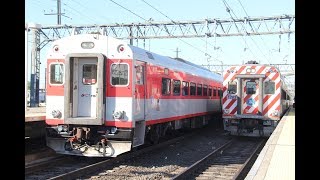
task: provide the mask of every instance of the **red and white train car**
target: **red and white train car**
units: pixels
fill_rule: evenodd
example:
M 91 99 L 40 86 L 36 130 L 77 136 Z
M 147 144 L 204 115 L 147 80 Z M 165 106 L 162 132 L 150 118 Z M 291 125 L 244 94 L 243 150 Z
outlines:
M 270 136 L 277 125 L 279 121 L 290 105 L 290 97 L 286 85 L 282 79 L 279 69 L 273 66 L 258 64 L 254 61 L 249 61 L 247 64 L 235 66 L 231 66 L 224 70 L 223 77 L 224 78 L 223 85 L 223 115 L 224 129 L 233 135 L 246 136 Z
M 134 46 L 129 45 L 118 39 L 97 34 L 81 34 L 63 38 L 53 42 L 52 46 L 47 55 L 47 101 L 46 122 L 48 126 L 47 131 L 47 145 L 58 153 L 83 156 L 108 157 L 114 157 L 135 147 L 145 144 L 146 140 L 156 144 L 159 138 L 171 130 L 200 127 L 211 121 L 213 115 L 221 115 L 222 76 L 211 72 L 202 67 L 181 59 L 174 59 L 156 54 Z

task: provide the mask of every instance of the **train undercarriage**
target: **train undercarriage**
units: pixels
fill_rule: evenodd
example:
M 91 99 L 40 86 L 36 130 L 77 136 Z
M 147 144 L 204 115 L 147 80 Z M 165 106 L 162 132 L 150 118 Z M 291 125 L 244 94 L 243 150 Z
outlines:
M 199 128 L 207 125 L 211 116 L 202 116 L 200 117 L 196 117 L 156 124 L 146 126 L 143 134 L 139 133 L 138 128 L 120 128 L 104 126 L 96 126 L 74 125 L 76 124 L 69 125 L 63 124 L 46 128 L 47 142 L 47 146 L 51 148 L 60 154 L 76 155 L 80 156 L 99 157 L 115 157 L 123 153 L 127 152 L 140 145 L 145 144 L 158 144 L 162 137 L 171 136 L 175 136 L 177 132 L 181 130 Z
M 269 137 L 277 126 L 278 122 L 277 120 L 273 120 L 269 119 L 269 120 L 262 119 L 248 118 L 235 119 L 229 118 L 224 118 L 223 123 L 224 121 L 224 130 L 228 131 L 231 135 L 241 136 L 260 137 Z

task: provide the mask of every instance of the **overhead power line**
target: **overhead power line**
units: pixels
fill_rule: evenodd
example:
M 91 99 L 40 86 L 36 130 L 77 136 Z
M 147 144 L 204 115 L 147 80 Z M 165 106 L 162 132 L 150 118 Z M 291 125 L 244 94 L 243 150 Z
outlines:
M 126 8 L 118 3 L 117 3 L 112 0 L 109 0 L 112 2 L 126 10 L 140 18 L 146 21 L 148 21 L 151 25 L 151 22 L 142 17 L 130 10 Z M 176 38 L 188 45 L 197 50 L 201 52 L 210 56 L 211 57 L 211 55 L 210 55 L 206 52 L 205 52 L 202 50 L 183 40 L 178 37 L 174 37 Z M 174 36 L 169 32 L 167 31 L 170 36 Z M 169 18 L 172 22 L 176 24 L 174 21 Z M 151 5 L 147 3 L 148 5 L 152 7 Z M 144 2 L 146 3 L 145 0 Z M 166 14 L 165 16 L 167 17 Z M 159 28 L 158 25 L 157 27 Z M 158 12 L 160 12 L 159 10 Z

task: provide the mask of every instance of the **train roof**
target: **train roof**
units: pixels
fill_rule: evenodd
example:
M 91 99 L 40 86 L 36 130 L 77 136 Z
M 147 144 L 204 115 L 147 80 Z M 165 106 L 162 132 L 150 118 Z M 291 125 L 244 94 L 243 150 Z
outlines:
M 202 77 L 215 80 L 219 82 L 223 82 L 223 77 L 219 74 L 212 72 L 205 68 L 199 65 L 197 65 L 189 61 L 179 58 L 176 59 L 165 56 L 128 44 L 124 41 L 116 38 L 98 34 L 79 34 L 66 37 L 64 37 L 53 42 L 51 48 L 48 52 L 47 59 L 58 58 L 62 58 L 64 59 L 67 54 L 72 53 L 77 53 L 81 52 L 86 53 L 100 53 L 104 54 L 107 58 L 125 59 L 130 58 L 137 59 L 153 64 L 162 66 L 173 70 L 186 72 L 186 73 Z M 93 42 L 95 46 L 91 49 L 84 49 L 80 46 L 82 42 Z M 121 52 L 118 50 L 121 45 L 125 50 Z M 55 51 L 56 47 L 58 47 L 58 52 Z
M 138 47 L 130 45 L 128 45 L 132 50 L 135 57 L 133 58 L 141 59 L 145 60 L 145 61 L 150 63 L 159 65 L 175 70 L 186 72 L 190 74 L 199 76 L 204 77 L 209 79 L 213 79 L 219 82 L 223 82 L 223 77 L 219 74 L 212 72 L 209 70 L 199 65 L 197 65 L 189 61 L 179 58 L 173 58 L 166 56 L 160 55 L 156 53 L 148 51 Z
M 232 65 L 224 69 L 223 75 L 224 74 L 231 72 L 229 71 L 236 70 L 237 75 L 238 74 L 244 74 L 248 73 L 247 70 L 250 66 L 250 69 L 256 69 L 259 74 L 264 74 L 268 72 L 272 71 L 276 73 L 279 73 L 281 77 L 281 73 L 280 71 L 276 66 L 268 64 L 264 64 L 250 63 L 250 60 L 249 63 L 237 65 Z M 240 70 L 241 69 L 240 73 L 238 70 Z M 261 69 L 260 70 L 260 71 L 257 70 Z

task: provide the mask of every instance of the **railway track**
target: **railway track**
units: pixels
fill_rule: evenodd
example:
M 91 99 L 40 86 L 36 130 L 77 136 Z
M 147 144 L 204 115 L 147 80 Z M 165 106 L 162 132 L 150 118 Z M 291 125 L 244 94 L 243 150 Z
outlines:
M 68 156 L 61 156 L 54 158 L 49 158 L 42 161 L 38 163 L 34 163 L 31 165 L 25 167 L 25 180 L 38 179 L 36 180 L 43 179 L 73 179 L 80 176 L 84 176 L 92 171 L 96 171 L 102 168 L 106 168 L 111 166 L 122 161 L 126 161 L 136 156 L 139 156 L 143 154 L 168 145 L 174 143 L 187 137 L 192 136 L 193 133 L 188 133 L 190 134 L 183 135 L 179 137 L 166 141 L 156 145 L 148 147 L 138 150 L 126 153 L 115 158 L 92 158 L 88 157 Z
M 203 180 L 208 179 L 243 179 L 246 173 L 245 169 L 256 157 L 257 151 L 261 150 L 266 141 L 263 139 L 237 138 L 228 142 L 205 157 L 190 166 L 179 174 L 172 178 L 172 180 L 189 179 Z
M 104 168 L 88 171 L 85 176 L 78 176 L 72 178 L 87 179 L 106 179 L 110 180 L 117 179 L 137 179 L 141 180 L 154 179 L 167 179 L 174 176 L 177 170 L 183 168 L 201 157 L 208 152 L 209 152 L 227 142 L 230 138 L 227 136 L 223 135 L 222 131 L 214 131 L 211 129 L 206 129 L 191 134 L 175 142 L 169 142 L 165 145 L 153 149 L 149 151 L 144 151 L 130 157 L 119 160 Z M 65 175 L 63 178 L 60 175 L 59 179 L 65 179 Z
M 250 138 L 239 138 L 233 139 L 220 130 L 213 130 L 209 128 L 202 129 L 197 132 L 192 133 L 152 146 L 123 154 L 115 158 L 111 158 L 103 159 L 99 158 L 69 157 L 71 159 L 57 163 L 48 163 L 55 165 L 48 167 L 44 166 L 42 170 L 25 175 L 25 179 L 106 179 L 110 180 L 115 179 L 139 179 L 143 180 L 150 179 L 201 179 L 210 177 L 230 179 L 237 177 L 241 177 L 245 168 L 245 164 L 249 165 L 250 159 L 253 159 L 263 141 Z M 218 177 L 217 172 L 221 173 Z

